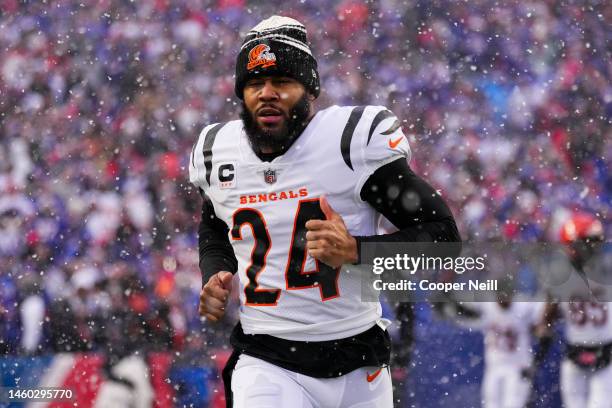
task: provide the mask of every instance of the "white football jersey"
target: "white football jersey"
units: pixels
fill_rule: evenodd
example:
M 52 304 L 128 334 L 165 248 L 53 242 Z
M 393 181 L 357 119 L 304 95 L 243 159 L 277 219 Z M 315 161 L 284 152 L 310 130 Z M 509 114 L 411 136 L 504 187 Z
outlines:
M 599 346 L 605 344 L 612 343 L 612 302 L 599 301 L 596 299 L 610 299 L 610 293 L 606 294 L 607 286 L 601 285 L 591 282 L 589 289 L 575 292 L 570 298 L 572 302 L 560 302 L 559 305 L 565 319 L 565 335 L 568 343 L 579 346 L 583 345 L 588 346 Z M 581 279 L 577 275 L 573 275 L 571 279 Z
M 612 302 L 600 302 L 590 297 L 581 297 L 575 296 L 572 302 L 561 302 L 559 305 L 566 321 L 565 328 L 566 339 L 568 343 L 574 345 L 597 346 L 605 344 L 612 343 Z
M 538 302 L 512 302 L 509 308 L 504 309 L 496 302 L 484 302 L 482 303 L 470 303 L 469 307 L 480 311 L 481 316 L 475 320 L 461 319 L 460 324 L 470 327 L 477 328 L 483 331 L 485 346 L 485 361 L 488 367 L 507 365 L 521 367 L 527 367 L 531 365 L 533 352 L 531 345 L 532 336 L 531 332 L 533 326 L 540 322 L 546 303 Z
M 567 342 L 572 345 L 597 346 L 612 343 L 612 302 L 608 302 L 612 298 L 611 279 L 609 275 L 611 260 L 611 254 L 607 253 L 584 266 L 586 275 L 582 275 L 575 270 L 573 266 L 569 266 L 567 270 L 571 271 L 564 282 L 548 290 L 558 298 L 571 300 L 558 303 L 565 320 L 565 331 Z
M 360 198 L 360 191 L 369 176 L 381 166 L 399 158 L 410 159 L 410 148 L 397 119 L 391 112 L 380 106 L 343 107 L 333 106 L 317 113 L 286 153 L 269 162 L 262 162 L 254 153 L 240 120 L 207 126 L 201 133 L 192 151 L 189 169 L 191 182 L 203 190 L 212 202 L 217 217 L 229 227 L 229 238 L 237 258 L 241 300 L 240 317 L 244 332 L 248 334 L 267 334 L 290 340 L 309 341 L 324 341 L 352 336 L 368 329 L 381 318 L 380 304 L 361 302 L 361 276 L 332 268 L 307 256 L 305 244 L 305 222 L 311 219 L 325 219 L 318 202 L 325 195 L 333 209 L 342 216 L 350 233 L 357 236 L 375 235 L 379 215 Z

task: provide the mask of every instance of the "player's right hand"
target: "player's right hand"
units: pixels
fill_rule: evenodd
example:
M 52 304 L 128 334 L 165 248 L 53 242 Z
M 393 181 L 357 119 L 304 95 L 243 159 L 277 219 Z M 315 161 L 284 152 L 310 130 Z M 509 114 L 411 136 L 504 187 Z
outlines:
M 204 286 L 200 294 L 200 298 L 199 313 L 201 317 L 205 317 L 208 321 L 215 322 L 219 321 L 224 316 L 226 307 L 229 297 L 231 291 L 233 275 L 231 272 L 221 271 L 211 277 L 207 283 Z

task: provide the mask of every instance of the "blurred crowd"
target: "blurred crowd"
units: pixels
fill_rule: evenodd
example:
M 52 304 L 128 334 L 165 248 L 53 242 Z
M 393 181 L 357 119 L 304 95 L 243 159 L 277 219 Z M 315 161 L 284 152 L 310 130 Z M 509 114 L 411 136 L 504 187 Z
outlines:
M 27 2 L 7 0 L 0 5 L 0 353 L 41 353 L 54 350 L 101 350 L 123 355 L 138 349 L 174 350 L 187 359 L 198 358 L 204 345 L 219 342 L 218 335 L 199 320 L 197 309 L 201 278 L 196 259 L 200 199 L 187 180 L 188 154 L 203 125 L 236 118 L 240 105 L 233 93 L 233 70 L 242 35 L 263 18 L 278 13 L 296 18 L 306 24 L 322 77 L 322 92 L 316 106 L 369 104 L 386 105 L 400 117 L 413 149 L 412 167 L 439 189 L 452 208 L 465 240 L 555 241 L 561 221 L 577 209 L 599 215 L 609 235 L 612 194 L 612 99 L 610 33 L 612 3 L 604 1 L 422 1 L 353 1 L 249 2 L 242 0 L 128 0 Z

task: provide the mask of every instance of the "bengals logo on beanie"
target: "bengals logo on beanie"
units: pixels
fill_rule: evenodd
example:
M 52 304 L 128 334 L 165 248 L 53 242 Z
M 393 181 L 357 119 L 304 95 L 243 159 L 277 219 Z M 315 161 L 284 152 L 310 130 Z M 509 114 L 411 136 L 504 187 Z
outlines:
M 261 68 L 264 68 L 276 65 L 276 57 L 274 53 L 270 52 L 270 47 L 265 44 L 259 44 L 252 48 L 249 52 L 248 56 L 249 60 L 247 66 L 247 70 L 251 71 L 255 68 L 261 66 Z

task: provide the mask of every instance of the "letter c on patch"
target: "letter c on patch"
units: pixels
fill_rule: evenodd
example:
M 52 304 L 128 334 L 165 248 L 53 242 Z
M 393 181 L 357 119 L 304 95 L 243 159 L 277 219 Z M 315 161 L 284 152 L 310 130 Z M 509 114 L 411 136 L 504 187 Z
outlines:
M 222 182 L 228 182 L 233 180 L 234 179 L 235 169 L 233 164 L 229 163 L 230 164 L 223 164 L 219 166 L 218 175 L 219 181 Z

